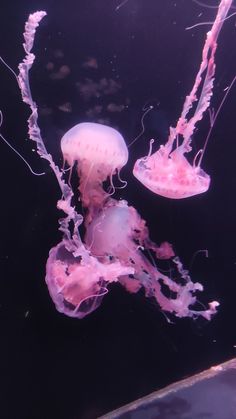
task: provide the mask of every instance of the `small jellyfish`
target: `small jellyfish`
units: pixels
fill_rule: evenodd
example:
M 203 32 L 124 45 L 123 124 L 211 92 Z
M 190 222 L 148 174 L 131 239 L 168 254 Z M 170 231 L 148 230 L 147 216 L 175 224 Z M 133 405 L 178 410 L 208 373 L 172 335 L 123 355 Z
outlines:
M 121 169 L 128 161 L 128 150 L 125 142 L 121 134 L 113 128 L 103 125 L 95 123 L 81 123 L 68 130 L 61 140 L 61 148 L 64 159 L 69 165 L 72 168 L 77 161 L 77 169 L 80 180 L 79 189 L 83 206 L 89 209 L 89 214 L 87 217 L 87 221 L 91 220 L 96 209 L 101 208 L 105 200 L 109 195 L 102 187 L 103 182 L 109 177 L 111 185 L 114 190 L 112 176 L 117 172 L 119 173 Z
M 231 6 L 233 0 L 221 0 L 218 9 L 217 15 L 211 29 L 207 34 L 206 40 L 202 52 L 202 60 L 192 89 L 189 95 L 186 97 L 182 112 L 175 128 L 171 127 L 168 140 L 166 144 L 161 146 L 156 152 L 152 154 L 151 142 L 148 156 L 138 159 L 134 165 L 133 174 L 141 183 L 153 192 L 157 194 L 168 198 L 177 199 L 186 198 L 191 196 L 200 194 L 208 190 L 210 183 L 210 176 L 206 173 L 200 167 L 209 136 L 207 139 L 203 149 L 198 151 L 193 160 L 193 164 L 190 164 L 184 154 L 191 152 L 191 145 L 192 137 L 197 123 L 202 119 L 203 115 L 210 105 L 210 100 L 213 93 L 213 87 L 215 71 L 215 54 L 217 47 L 217 40 L 224 21 Z M 197 105 L 192 117 L 187 118 L 190 111 L 197 100 Z M 202 83 L 202 89 L 199 99 L 197 99 L 197 93 Z M 198 163 L 195 163 L 200 155 Z M 204 73 L 206 77 L 202 80 Z

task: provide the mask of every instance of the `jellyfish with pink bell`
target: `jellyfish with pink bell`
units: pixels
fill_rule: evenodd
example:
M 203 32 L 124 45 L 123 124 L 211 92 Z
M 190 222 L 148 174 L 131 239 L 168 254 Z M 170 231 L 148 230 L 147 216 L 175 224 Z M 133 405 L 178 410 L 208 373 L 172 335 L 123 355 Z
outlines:
M 102 183 L 109 177 L 112 186 L 112 176 L 127 163 L 128 153 L 123 137 L 115 130 L 103 125 L 83 123 L 75 126 L 64 135 L 61 142 L 61 147 L 64 159 L 72 167 L 76 163 L 80 181 L 79 188 L 82 204 L 87 210 L 85 227 L 86 231 L 83 243 L 79 230 L 84 219 L 72 204 L 73 191 L 69 183 L 65 182 L 65 171 L 58 168 L 55 164 L 52 157 L 47 151 L 40 132 L 36 103 L 32 99 L 29 80 L 29 71 L 34 61 L 34 56 L 31 51 L 37 26 L 46 13 L 37 12 L 29 16 L 26 23 L 24 36 L 26 57 L 19 66 L 19 76 L 17 77 L 23 100 L 30 106 L 31 112 L 28 122 L 29 137 L 36 143 L 38 155 L 48 161 L 57 179 L 62 195 L 56 205 L 65 215 L 59 220 L 59 228 L 63 235 L 62 240 L 50 250 L 46 268 L 46 281 L 49 291 L 58 311 L 72 317 L 82 318 L 98 308 L 111 283 L 118 282 L 130 292 L 136 292 L 143 287 L 146 296 L 154 298 L 164 312 L 174 313 L 177 317 L 202 316 L 208 319 L 215 313 L 218 303 L 213 301 L 206 310 L 196 310 L 192 307 L 196 301 L 196 294 L 203 289 L 201 283 L 193 283 L 190 277 L 173 251 L 172 246 L 166 242 L 159 246 L 151 241 L 146 224 L 134 207 L 129 206 L 126 201 L 117 201 L 104 191 Z M 157 259 L 168 259 L 173 263 L 179 275 L 179 280 L 175 280 L 159 270 L 156 263 Z M 166 296 L 162 286 L 169 288 L 170 296 Z
M 168 198 L 177 199 L 185 198 L 203 193 L 208 190 L 210 183 L 210 176 L 201 169 L 201 164 L 203 156 L 209 136 L 208 136 L 203 149 L 198 151 L 195 156 L 192 165 L 185 156 L 185 155 L 191 151 L 191 141 L 197 124 L 202 118 L 205 111 L 209 108 L 210 102 L 213 92 L 213 87 L 215 71 L 215 54 L 217 47 L 217 40 L 224 21 L 232 4 L 232 0 L 221 0 L 216 17 L 211 29 L 207 34 L 205 44 L 202 53 L 202 60 L 192 89 L 189 95 L 186 97 L 182 112 L 175 128 L 171 127 L 168 140 L 166 144 L 161 146 L 156 152 L 152 154 L 152 140 L 150 143 L 150 150 L 148 156 L 138 159 L 134 165 L 133 174 L 143 185 L 153 192 L 157 194 Z M 196 108 L 192 117 L 187 117 L 195 102 L 197 102 Z M 197 98 L 201 83 L 202 87 L 199 99 Z
M 32 98 L 29 81 L 29 72 L 34 60 L 34 56 L 31 52 L 34 40 L 35 31 L 40 21 L 47 14 L 44 12 L 37 12 L 30 15 L 25 27 L 24 39 L 25 39 L 24 47 L 26 54 L 24 61 L 20 63 L 18 80 L 23 100 L 31 107 L 31 114 L 28 120 L 29 136 L 37 144 L 37 151 L 40 156 L 48 161 L 56 177 L 62 193 L 62 198 L 57 202 L 57 207 L 66 214 L 59 222 L 63 237 L 62 241 L 50 251 L 46 269 L 46 282 L 51 296 L 56 306 L 57 310 L 71 317 L 82 318 L 96 309 L 100 304 L 107 291 L 107 283 L 117 281 L 120 275 L 133 274 L 134 269 L 121 263 L 117 260 L 113 260 L 102 263 L 95 257 L 91 253 L 82 242 L 79 232 L 79 226 L 83 223 L 83 218 L 72 205 L 73 191 L 63 178 L 64 173 L 55 164 L 52 157 L 46 150 L 37 121 L 37 107 Z M 80 155 L 70 148 L 71 156 L 66 155 L 67 161 L 72 164 Z M 116 130 L 101 128 L 99 132 L 109 131 L 112 135 L 108 139 L 116 137 Z M 88 134 L 92 124 L 82 126 L 82 132 Z M 101 206 L 104 195 L 100 187 L 98 202 Z M 68 154 L 67 140 L 69 136 L 64 136 L 63 145 Z M 100 161 L 98 157 L 96 171 L 101 170 Z M 96 138 L 98 146 L 98 139 L 102 136 L 98 134 Z M 111 174 L 115 168 L 112 162 Z M 92 206 L 96 205 L 90 197 Z M 118 149 L 113 148 L 118 154 Z M 119 162 L 116 168 L 120 168 Z M 87 196 L 85 191 L 83 197 Z
M 63 243 L 51 250 L 47 264 L 47 273 L 46 280 L 49 285 L 56 281 L 55 295 L 58 295 L 58 284 L 62 291 L 66 288 L 66 307 L 75 314 L 78 310 L 81 318 L 81 313 L 86 314 L 97 308 L 108 289 L 109 284 L 115 281 L 120 283 L 130 292 L 136 292 L 144 288 L 146 296 L 155 298 L 163 311 L 172 313 L 180 317 L 201 315 L 209 318 L 215 312 L 216 306 L 213 302 L 208 310 L 197 311 L 190 308 L 196 301 L 195 293 L 203 288 L 198 282 L 194 284 L 188 276 L 182 277 L 183 270 L 179 271 L 181 279 L 185 281 L 185 285 L 180 285 L 162 273 L 142 254 L 141 249 L 154 252 L 157 258 L 170 259 L 175 256 L 171 246 L 166 243 L 158 246 L 150 240 L 145 221 L 141 219 L 135 208 L 128 206 L 127 202 L 114 200 L 103 189 L 102 184 L 109 175 L 112 182 L 112 174 L 120 170 L 127 161 L 128 157 L 128 151 L 123 138 L 118 131 L 104 125 L 88 123 L 81 123 L 72 128 L 62 137 L 61 148 L 64 158 L 71 167 L 77 162 L 77 172 L 80 179 L 80 184 L 79 188 L 82 205 L 88 209 L 86 220 L 85 249 L 91 253 L 87 258 L 81 254 L 81 249 L 73 251 L 73 258 L 67 253 Z M 163 282 L 170 291 L 175 293 L 175 299 L 167 298 L 162 291 L 161 282 Z M 60 292 L 63 310 L 65 313 L 65 302 L 64 293 Z M 99 282 L 95 270 L 100 274 Z M 94 289 L 94 296 L 90 293 Z M 179 261 L 176 266 L 180 266 Z
M 58 311 L 71 317 L 82 318 L 98 308 L 102 301 L 103 296 L 108 292 L 108 283 L 117 282 L 120 276 L 134 274 L 134 267 L 123 264 L 118 260 L 108 260 L 101 262 L 89 252 L 83 244 L 78 245 L 75 241 L 70 241 L 63 239 L 58 245 L 51 249 L 47 262 L 46 269 L 46 282 L 52 299 Z
M 149 232 L 145 222 L 140 216 L 134 207 L 128 205 L 126 201 L 118 201 L 111 199 L 102 210 L 99 216 L 93 219 L 87 228 L 85 238 L 86 246 L 97 259 L 106 263 L 110 260 L 120 261 L 124 266 L 129 266 L 134 269 L 133 274 L 124 275 L 120 275 L 118 279 L 119 283 L 125 287 L 128 292 L 136 293 L 143 287 L 146 297 L 154 298 L 162 310 L 167 313 L 172 313 L 179 317 L 193 317 L 202 316 L 209 320 L 216 311 L 218 304 L 216 301 L 209 303 L 208 309 L 204 310 L 195 310 L 193 307 L 196 302 L 196 295 L 198 291 L 202 291 L 203 287 L 200 283 L 193 283 L 188 274 L 183 268 L 179 259 L 175 254 L 170 244 L 166 242 L 159 246 L 150 240 L 149 236 Z M 167 259 L 171 261 L 176 268 L 179 275 L 179 281 L 175 281 L 159 270 L 154 262 L 154 257 L 157 259 Z M 170 298 L 163 292 L 162 284 L 169 290 Z M 150 260 L 145 255 L 143 251 L 152 252 L 153 255 Z
M 77 171 L 80 181 L 79 186 L 80 196 L 83 207 L 88 209 L 88 213 L 86 217 L 86 222 L 90 222 L 96 212 L 103 207 L 105 201 L 110 194 L 105 191 L 102 185 L 105 180 L 109 177 L 111 186 L 113 186 L 112 176 L 117 172 L 119 176 L 121 168 L 128 162 L 128 150 L 125 142 L 122 136 L 117 130 L 105 125 L 94 123 L 80 123 L 65 133 L 61 140 L 61 148 L 64 159 L 71 168 L 77 163 Z

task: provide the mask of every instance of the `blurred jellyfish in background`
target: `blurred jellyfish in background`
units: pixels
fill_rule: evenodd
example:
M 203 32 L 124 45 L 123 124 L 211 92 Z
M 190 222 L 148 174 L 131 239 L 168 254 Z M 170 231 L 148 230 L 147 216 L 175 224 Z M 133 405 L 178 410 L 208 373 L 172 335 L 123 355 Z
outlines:
M 67 51 L 62 47 L 47 52 L 47 57 L 41 76 L 48 87 L 43 100 L 38 104 L 40 116 L 46 117 L 54 115 L 53 113 L 62 119 L 79 110 L 84 116 L 84 122 L 96 122 L 101 124 L 112 125 L 111 118 L 117 125 L 120 119 L 120 115 L 127 107 L 129 100 L 122 88 L 118 75 L 111 77 L 106 75 L 107 69 L 100 65 L 98 59 L 94 56 L 81 56 L 80 65 L 77 69 L 71 68 Z M 116 60 L 115 53 L 109 61 L 111 67 Z M 73 84 L 73 90 L 70 88 Z
M 39 129 L 37 107 L 31 96 L 29 80 L 29 71 L 35 58 L 31 51 L 37 26 L 46 13 L 38 11 L 30 16 L 26 23 L 24 36 L 26 57 L 19 66 L 18 80 L 23 100 L 32 108 L 28 123 L 29 137 L 36 142 L 38 155 L 48 161 L 56 177 L 63 196 L 58 200 L 57 207 L 66 214 L 59 221 L 59 228 L 63 235 L 61 242 L 50 250 L 46 268 L 46 281 L 49 291 L 58 311 L 72 317 L 82 318 L 98 308 L 111 282 L 118 282 L 129 292 L 136 293 L 142 288 L 147 296 L 155 299 L 163 311 L 175 314 L 178 317 L 193 317 L 202 316 L 209 320 L 216 311 L 218 305 L 216 301 L 210 302 L 208 308 L 201 310 L 194 306 L 197 301 L 197 293 L 203 290 L 202 284 L 193 282 L 169 243 L 165 242 L 159 246 L 150 239 L 148 228 L 136 209 L 123 200 L 117 201 L 113 196 L 115 189 L 112 178 L 128 162 L 128 151 L 124 140 L 120 133 L 113 128 L 95 123 L 79 123 L 64 134 L 61 141 L 61 148 L 64 160 L 70 167 L 70 171 L 76 165 L 79 182 L 79 198 L 85 211 L 84 218 L 78 211 L 70 181 L 65 181 L 67 174 L 56 166 L 51 155 L 47 151 Z M 203 192 L 200 186 L 203 177 L 206 190 L 209 185 L 209 177 L 195 164 L 191 165 L 184 156 L 191 148 L 191 137 L 197 123 L 209 105 L 212 94 L 215 66 L 214 59 L 218 34 L 232 2 L 228 0 L 222 0 L 219 6 L 218 14 L 204 46 L 202 63 L 191 93 L 186 99 L 184 109 L 175 129 L 171 127 L 169 141 L 155 153 L 137 161 L 133 172 L 147 187 L 155 192 L 171 198 L 179 198 Z M 187 115 L 194 103 L 204 70 L 206 74 L 197 108 L 192 118 L 187 121 Z M 174 276 L 158 269 L 158 259 L 169 260 L 175 270 Z M 103 183 L 109 177 L 112 193 L 105 191 Z M 84 222 L 85 234 L 82 240 L 79 228 Z M 96 62 L 90 58 L 86 65 L 96 67 Z M 183 136 L 183 142 L 179 143 L 179 135 Z M 65 69 L 58 72 L 65 75 Z

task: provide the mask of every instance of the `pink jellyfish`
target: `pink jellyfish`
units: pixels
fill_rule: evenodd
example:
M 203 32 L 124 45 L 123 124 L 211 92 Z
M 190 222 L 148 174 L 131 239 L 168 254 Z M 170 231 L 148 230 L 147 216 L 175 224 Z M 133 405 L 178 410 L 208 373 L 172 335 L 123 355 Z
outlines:
M 200 311 L 193 310 L 191 306 L 196 302 L 196 292 L 203 289 L 201 284 L 192 282 L 188 274 L 183 268 L 179 258 L 174 255 L 171 245 L 164 243 L 159 247 L 150 240 L 148 230 L 145 223 L 134 208 L 129 206 L 125 201 L 116 201 L 103 191 L 102 183 L 109 175 L 112 183 L 112 175 L 121 169 L 128 159 L 128 152 L 122 136 L 113 129 L 95 124 L 80 124 L 71 129 L 62 139 L 62 149 L 65 160 L 72 166 L 77 160 L 78 164 L 78 173 L 81 179 L 80 188 L 82 203 L 89 211 L 90 218 L 86 226 L 85 245 L 82 241 L 78 229 L 84 219 L 71 204 L 73 191 L 63 178 L 63 172 L 55 164 L 51 156 L 47 151 L 43 142 L 37 120 L 37 107 L 32 98 L 29 81 L 29 71 L 34 61 L 34 56 L 31 51 L 37 26 L 46 13 L 37 12 L 29 16 L 24 33 L 26 57 L 20 65 L 18 80 L 23 100 L 31 107 L 31 114 L 28 121 L 28 130 L 30 138 L 36 142 L 38 155 L 48 161 L 56 177 L 62 193 L 61 197 L 56 206 L 66 214 L 59 222 L 63 237 L 60 243 L 51 249 L 46 266 L 46 282 L 51 296 L 58 310 L 72 317 L 82 318 L 96 309 L 100 304 L 104 295 L 108 292 L 108 285 L 117 280 L 130 292 L 136 292 L 143 286 L 147 297 L 154 297 L 164 311 L 171 312 L 180 317 L 201 315 L 208 319 L 215 313 L 218 302 L 211 302 L 208 309 Z M 150 254 L 150 260 L 144 255 L 143 250 L 154 253 L 157 258 L 172 259 L 181 278 L 179 283 L 158 270 Z M 167 297 L 162 290 L 163 284 L 169 289 L 171 296 Z
M 51 156 L 46 150 L 37 121 L 37 107 L 32 98 L 29 81 L 29 72 L 34 60 L 34 55 L 30 52 L 33 46 L 35 31 L 40 21 L 47 14 L 44 12 L 37 12 L 30 15 L 25 27 L 24 40 L 25 38 L 24 48 L 27 54 L 24 60 L 19 66 L 19 73 L 18 80 L 23 100 L 31 107 L 31 114 L 28 121 L 30 139 L 36 142 L 38 155 L 48 161 L 57 179 L 63 196 L 58 202 L 57 207 L 67 215 L 60 220 L 60 229 L 63 233 L 63 240 L 50 251 L 46 269 L 46 282 L 51 296 L 58 310 L 72 317 L 82 318 L 97 308 L 100 304 L 103 296 L 107 291 L 106 285 L 110 282 L 117 281 L 119 276 L 133 273 L 134 269 L 121 263 L 117 260 L 110 260 L 105 263 L 100 263 L 82 243 L 78 229 L 84 218 L 79 214 L 71 204 L 73 193 L 70 187 L 63 179 L 63 174 L 55 164 Z M 120 169 L 122 163 L 128 156 L 124 146 L 124 160 L 116 156 L 120 151 L 118 143 L 123 144 L 121 135 L 107 127 L 107 131 L 102 125 L 97 138 L 97 146 L 99 150 L 99 139 L 103 138 L 102 133 L 109 132 L 110 136 L 106 134 L 106 140 L 113 142 L 113 151 L 116 158 L 116 167 L 111 153 L 107 165 L 110 169 L 112 174 L 116 169 Z M 82 133 L 91 133 L 91 126 L 94 131 L 95 124 L 82 124 Z M 71 164 L 78 157 L 79 152 L 69 159 L 68 153 L 66 157 Z M 101 161 L 98 157 L 96 171 L 102 170 Z M 72 234 L 69 227 L 72 222 Z M 64 146 L 66 143 L 66 136 L 64 136 Z M 101 205 L 103 195 L 101 191 L 101 201 Z
M 121 275 L 127 275 L 135 273 L 133 267 L 124 265 L 118 260 L 108 260 L 101 262 L 88 251 L 82 243 L 78 247 L 78 243 L 70 241 L 64 239 L 55 247 L 51 249 L 47 263 L 46 270 L 46 282 L 48 286 L 49 292 L 56 306 L 57 310 L 71 317 L 82 318 L 92 312 L 101 304 L 103 296 L 108 292 L 107 285 L 112 282 L 117 281 Z
M 92 254 L 105 263 L 112 259 L 121 263 L 134 269 L 133 274 L 123 275 L 119 276 L 118 281 L 130 292 L 135 293 L 143 286 L 146 296 L 155 298 L 155 299 L 163 311 L 173 313 L 178 317 L 193 317 L 202 316 L 209 320 L 216 311 L 217 302 L 211 302 L 208 309 L 199 311 L 193 309 L 192 307 L 196 301 L 196 293 L 203 290 L 201 283 L 193 283 L 187 272 L 183 268 L 181 263 L 178 257 L 176 257 L 170 244 L 166 242 L 158 246 L 150 240 L 148 229 L 144 220 L 142 220 L 135 208 L 128 206 L 127 201 L 117 201 L 111 198 L 99 215 L 91 222 L 87 228 L 85 239 L 86 244 Z M 157 269 L 156 265 L 152 263 L 144 254 L 141 250 L 153 251 L 157 258 L 167 259 L 171 259 L 176 268 L 182 281 L 175 281 Z M 170 295 L 168 298 L 164 293 L 162 287 L 163 283 L 169 291 Z
M 87 215 L 86 222 L 91 221 L 93 214 L 97 209 L 101 209 L 105 200 L 110 195 L 102 189 L 102 184 L 109 176 L 111 185 L 114 189 L 112 180 L 112 176 L 117 172 L 119 173 L 122 167 L 127 163 L 128 157 L 128 150 L 125 141 L 119 132 L 112 128 L 107 126 L 95 123 L 80 123 L 69 130 L 61 139 L 61 148 L 64 159 L 68 164 L 72 168 L 77 161 L 77 169 L 80 180 L 79 189 L 82 203 L 84 207 L 89 209 L 89 214 Z
M 200 166 L 205 148 L 197 153 L 192 164 L 190 164 L 184 155 L 191 151 L 191 141 L 197 122 L 201 120 L 204 113 L 209 107 L 212 94 L 215 71 L 215 54 L 217 46 L 217 40 L 224 21 L 231 6 L 233 0 L 221 0 L 216 18 L 210 31 L 208 32 L 202 54 L 202 61 L 192 89 L 190 93 L 186 98 L 181 115 L 175 128 L 171 127 L 169 137 L 166 144 L 160 146 L 159 150 L 152 154 L 151 144 L 148 156 L 137 160 L 133 170 L 134 175 L 142 184 L 155 193 L 168 198 L 177 199 L 184 198 L 203 193 L 208 190 L 210 182 L 210 176 L 203 171 Z M 195 101 L 197 101 L 197 105 L 193 116 L 188 119 L 187 117 Z M 199 99 L 197 99 L 197 93 L 202 82 L 203 84 Z M 204 73 L 206 73 L 203 82 L 202 79 Z M 201 155 L 197 165 L 196 160 Z

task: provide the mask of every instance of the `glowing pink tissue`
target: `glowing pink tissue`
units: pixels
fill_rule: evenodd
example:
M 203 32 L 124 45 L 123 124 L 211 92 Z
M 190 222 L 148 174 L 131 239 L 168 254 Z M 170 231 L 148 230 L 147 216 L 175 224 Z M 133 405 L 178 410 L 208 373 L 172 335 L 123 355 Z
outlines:
M 67 173 L 56 166 L 51 155 L 47 151 L 42 138 L 38 124 L 37 104 L 32 99 L 29 81 L 29 71 L 34 61 L 34 56 L 31 52 L 36 29 L 45 12 L 37 12 L 29 16 L 24 33 L 26 57 L 20 65 L 18 78 L 23 100 L 30 106 L 31 112 L 28 122 L 29 137 L 36 143 L 38 155 L 48 161 L 55 175 L 61 190 L 61 196 L 56 206 L 65 214 L 59 221 L 59 228 L 63 235 L 62 241 L 50 250 L 46 268 L 46 281 L 49 291 L 58 311 L 72 317 L 82 318 L 98 308 L 111 283 L 118 282 L 128 291 L 134 293 L 142 289 L 147 297 L 155 299 L 161 309 L 180 317 L 188 316 L 193 317 L 202 316 L 209 320 L 219 304 L 213 300 L 205 310 L 200 310 L 195 307 L 197 293 L 203 290 L 202 284 L 193 282 L 170 244 L 165 242 L 158 246 L 150 238 L 146 222 L 141 218 L 136 209 L 123 200 L 118 201 L 110 197 L 115 191 L 113 176 L 119 173 L 128 160 L 128 150 L 124 140 L 119 132 L 110 127 L 93 123 L 82 123 L 78 124 L 65 133 L 61 141 L 61 148 L 64 160 L 71 168 L 68 181 L 64 180 Z M 183 155 L 191 149 L 191 136 L 197 123 L 209 105 L 214 78 L 216 41 L 224 19 L 231 4 L 230 0 L 221 0 L 216 19 L 205 43 L 201 66 L 192 91 L 186 99 L 182 114 L 175 129 L 171 127 L 168 142 L 155 153 L 137 161 L 133 173 L 149 188 L 155 192 L 168 197 L 175 198 L 190 196 L 208 189 L 210 178 L 197 166 L 191 166 Z M 70 181 L 70 175 L 75 164 L 79 180 L 79 193 L 84 212 L 84 218 L 72 204 L 74 196 Z M 195 100 L 197 91 L 204 71 L 206 72 L 201 95 L 193 117 L 187 120 L 187 115 Z M 168 276 L 158 269 L 158 259 L 169 260 L 175 272 L 175 278 Z M 110 179 L 111 192 L 104 191 L 103 182 Z M 79 230 L 83 222 L 86 231 L 83 243 Z M 183 137 L 182 144 L 177 143 L 179 134 Z M 179 145 L 174 150 L 174 142 Z

